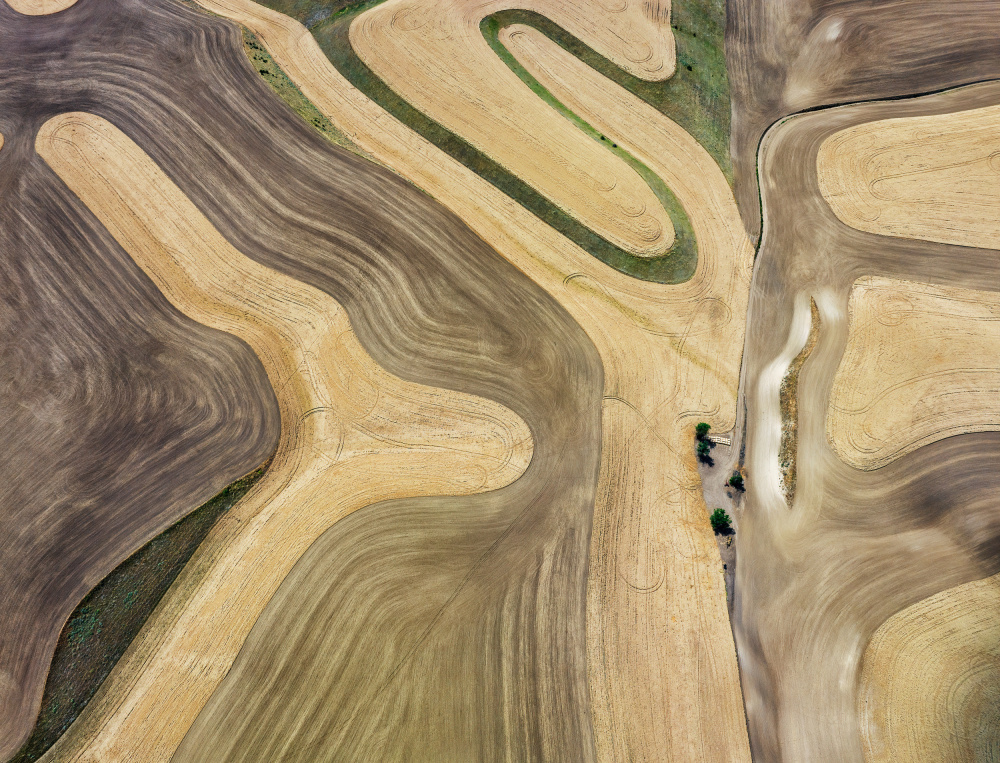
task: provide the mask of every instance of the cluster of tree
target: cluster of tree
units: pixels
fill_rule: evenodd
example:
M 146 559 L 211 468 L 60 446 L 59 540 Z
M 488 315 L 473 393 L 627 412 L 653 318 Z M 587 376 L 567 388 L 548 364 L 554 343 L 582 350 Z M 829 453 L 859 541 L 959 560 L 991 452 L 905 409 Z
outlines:
M 711 525 L 715 534 L 727 534 L 731 532 L 731 518 L 723 508 L 715 509 L 710 518 Z
M 711 428 L 708 423 L 702 422 L 696 425 L 696 450 L 699 460 L 710 465 L 712 464 L 711 451 L 715 444 L 708 439 L 708 434 Z

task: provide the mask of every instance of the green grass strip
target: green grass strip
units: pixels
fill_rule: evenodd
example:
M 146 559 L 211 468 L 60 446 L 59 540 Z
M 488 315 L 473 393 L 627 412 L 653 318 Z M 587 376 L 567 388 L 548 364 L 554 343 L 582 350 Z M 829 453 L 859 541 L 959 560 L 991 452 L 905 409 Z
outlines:
M 270 462 L 235 482 L 152 540 L 119 565 L 84 598 L 70 616 L 61 633 L 45 686 L 40 713 L 32 734 L 9 763 L 33 763 L 51 747 L 81 713 L 147 620 L 167 590 L 221 515 L 230 509 L 261 477 Z
M 273 59 L 267 50 L 254 33 L 242 26 L 244 49 L 253 67 L 277 95 L 297 114 L 335 144 L 356 152 L 361 151 L 347 136 L 336 128 L 330 121 L 301 91 Z
M 480 28 L 489 45 L 506 64 L 536 95 L 570 121 L 579 129 L 631 166 L 643 179 L 654 193 L 667 213 L 674 228 L 675 240 L 668 254 L 677 258 L 679 262 L 690 263 L 692 270 L 697 261 L 697 252 L 695 235 L 689 219 L 680 202 L 656 173 L 630 153 L 613 142 L 583 119 L 573 112 L 560 101 L 518 62 L 516 58 L 499 40 L 500 30 L 511 25 L 499 17 L 500 13 L 483 19 Z
M 526 183 L 465 140 L 446 129 L 406 102 L 368 68 L 354 52 L 349 39 L 350 24 L 359 14 L 379 4 L 384 0 L 367 0 L 358 4 L 342 6 L 312 27 L 312 32 L 324 52 L 341 74 L 368 97 L 416 132 L 506 194 L 589 253 L 622 273 L 644 280 L 660 283 L 679 283 L 688 280 L 695 271 L 697 252 L 692 238 L 689 243 L 680 230 L 672 250 L 664 255 L 652 258 L 639 257 L 611 243 L 574 219 Z M 299 8 L 299 21 L 319 15 L 320 3 L 293 3 L 265 0 L 265 4 L 277 10 L 294 6 Z
M 679 124 L 707 150 L 732 184 L 732 167 L 729 149 L 731 122 L 731 101 L 725 59 L 725 0 L 680 0 L 672 3 L 671 25 L 676 43 L 677 71 L 669 80 L 652 82 L 633 76 L 596 52 L 564 29 L 540 14 L 524 10 L 509 10 L 496 13 L 486 19 L 497 30 L 515 24 L 530 26 L 597 71 Z

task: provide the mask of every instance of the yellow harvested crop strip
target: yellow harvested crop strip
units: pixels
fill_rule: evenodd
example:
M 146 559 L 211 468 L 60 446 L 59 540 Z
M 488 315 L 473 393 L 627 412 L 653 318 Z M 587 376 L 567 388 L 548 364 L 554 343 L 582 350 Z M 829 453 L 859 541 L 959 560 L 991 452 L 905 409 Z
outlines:
M 995 760 L 1000 747 L 1000 575 L 945 590 L 894 615 L 879 628 L 866 649 L 861 677 L 858 708 L 865 758 L 868 763 L 963 763 L 967 761 Z
M 734 647 L 726 609 L 721 563 L 701 496 L 693 446 L 694 424 L 703 419 L 722 432 L 733 426 L 753 251 L 724 176 L 705 150 L 676 124 L 566 54 L 572 92 L 586 92 L 606 114 L 577 111 L 661 174 L 685 206 L 699 243 L 698 268 L 690 281 L 672 287 L 634 281 L 597 261 L 509 198 L 371 102 L 336 71 L 303 25 L 248 0 L 200 0 L 205 8 L 250 27 L 307 97 L 359 146 L 421 187 L 462 217 L 476 232 L 565 306 L 598 346 L 605 368 L 602 470 L 591 550 L 591 587 L 588 600 L 588 643 L 598 749 L 600 759 L 750 760 Z
M 936 115 L 888 119 L 865 123 L 837 132 L 824 141 L 816 158 L 820 190 L 838 218 L 848 225 L 872 233 L 994 249 L 1000 232 L 1000 146 L 996 128 L 1000 115 L 1000 106 Z
M 595 547 L 591 569 L 588 629 L 592 654 L 589 675 L 595 718 L 608 724 L 607 739 L 616 741 L 604 752 L 613 759 L 657 755 L 657 741 L 671 736 L 680 741 L 681 758 L 704 759 L 696 734 L 700 713 L 714 713 L 719 732 L 735 742 L 744 719 L 735 660 L 716 665 L 715 686 L 701 685 L 690 667 L 698 663 L 700 649 L 691 647 L 691 638 L 731 641 L 724 597 L 711 598 L 702 588 L 705 583 L 687 569 L 687 557 L 718 560 L 711 535 L 682 532 L 683 523 L 693 521 L 704 508 L 700 495 L 688 488 L 673 497 L 685 510 L 665 511 L 658 530 L 661 534 L 660 562 L 645 561 L 663 567 L 669 596 L 660 598 L 639 592 L 653 583 L 640 573 L 637 583 L 622 580 L 623 560 Z M 692 221 L 699 244 L 699 268 L 713 273 L 713 303 L 692 300 L 689 320 L 708 305 L 722 313 L 709 319 L 718 329 L 686 341 L 705 358 L 733 364 L 724 371 L 734 379 L 738 373 L 746 299 L 740 255 L 749 251 L 727 184 L 707 154 L 688 133 L 627 91 L 615 85 L 531 27 L 513 26 L 503 32 L 505 43 L 521 64 L 563 103 L 650 166 L 679 198 Z M 713 383 L 696 375 L 698 357 L 685 357 L 684 342 L 675 348 L 676 355 L 663 363 L 682 364 L 682 372 L 672 384 L 676 397 L 663 411 L 663 433 L 676 455 L 693 448 L 682 415 L 706 397 L 699 385 Z M 594 529 L 612 539 L 628 527 L 631 538 L 659 512 L 651 505 L 646 517 L 635 517 L 633 528 L 610 515 Z M 644 717 L 651 730 L 647 739 L 618 740 L 613 727 L 628 716 Z M 603 477 L 620 468 L 615 461 L 638 457 L 605 446 Z M 646 465 L 676 475 L 691 473 L 681 463 Z M 712 402 L 731 417 L 735 399 L 721 394 Z M 735 312 L 739 329 L 723 340 L 722 327 L 730 323 Z M 697 696 L 701 702 L 685 708 L 685 701 Z M 620 554 L 637 555 L 643 551 L 620 549 Z M 630 479 L 652 479 L 632 472 Z M 654 443 L 638 446 L 656 452 Z M 734 761 L 737 748 L 726 746 Z M 738 337 L 740 346 L 728 345 Z
M 457 0 L 389 0 L 356 18 L 350 29 L 350 41 L 359 57 L 392 89 L 432 119 L 486 153 L 591 230 L 628 252 L 641 256 L 657 256 L 667 251 L 674 240 L 673 226 L 661 203 L 635 170 L 536 96 L 500 59 L 485 40 L 479 26 L 484 17 L 502 9 L 523 6 L 508 0 L 474 3 Z
M 325 529 L 352 511 L 383 500 L 420 495 L 463 495 L 498 488 L 518 478 L 530 460 L 533 445 L 526 424 L 508 409 L 485 399 L 403 381 L 380 368 L 358 343 L 343 309 L 330 296 L 252 261 L 233 248 L 137 145 L 110 123 L 89 114 L 65 114 L 44 124 L 36 142 L 37 151 L 82 199 L 174 305 L 192 319 L 243 338 L 259 356 L 278 398 L 283 435 L 269 472 L 242 501 L 220 520 L 82 717 L 47 755 L 46 760 L 167 761 L 229 668 L 256 619 L 294 563 Z
M 47 16 L 51 13 L 57 13 L 65 10 L 76 3 L 76 0 L 4 0 L 9 6 L 19 13 L 23 13 L 26 16 Z
M 928 443 L 959 433 L 1000 429 L 1000 372 L 994 359 L 1000 354 L 1000 294 L 877 277 L 862 277 L 852 287 L 849 305 L 849 328 L 847 345 L 834 379 L 827 416 L 827 433 L 834 448 L 845 462 L 863 470 L 877 468 Z
M 74 5 L 77 0 L 4 0 L 13 10 L 26 15 L 49 15 L 66 9 Z
M 520 3 L 505 2 L 505 7 L 526 9 L 542 14 L 587 44 L 598 53 L 634 76 L 650 81 L 664 81 L 674 74 L 676 67 L 675 41 L 670 24 L 671 14 L 671 0 L 526 0 Z

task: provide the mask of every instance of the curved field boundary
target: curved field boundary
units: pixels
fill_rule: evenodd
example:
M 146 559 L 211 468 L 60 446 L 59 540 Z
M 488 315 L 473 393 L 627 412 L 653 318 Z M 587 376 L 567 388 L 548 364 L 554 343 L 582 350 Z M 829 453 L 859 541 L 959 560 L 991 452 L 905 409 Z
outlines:
M 12 9 L 21 14 L 37 16 L 54 14 L 73 6 L 77 0 L 4 0 Z
M 748 430 L 747 459 L 749 475 L 737 577 L 740 600 L 733 621 L 740 649 L 744 692 L 755 757 L 765 760 L 813 760 L 862 761 L 863 753 L 857 709 L 857 691 L 865 645 L 878 628 L 895 613 L 940 591 L 998 572 L 996 494 L 1000 482 L 999 433 L 983 432 L 935 441 L 877 469 L 863 472 L 846 464 L 830 446 L 826 424 L 832 386 L 849 337 L 848 307 L 851 287 L 858 277 L 874 274 L 1000 292 L 997 251 L 868 234 L 840 222 L 818 189 L 816 155 L 826 137 L 853 125 L 887 118 L 951 112 L 1000 102 L 1000 82 L 916 98 L 858 104 L 797 115 L 779 123 L 763 137 L 759 154 L 765 225 L 755 272 L 745 370 Z M 777 388 L 774 407 L 756 391 L 770 385 L 774 362 L 813 297 L 822 321 L 817 343 L 799 378 L 798 481 L 792 510 L 764 475 L 780 451 L 768 442 L 776 433 Z
M 693 273 L 697 259 L 697 247 L 693 230 L 686 212 L 677 198 L 659 176 L 631 154 L 590 125 L 587 121 L 569 109 L 530 73 L 506 47 L 509 27 L 501 28 L 497 22 L 498 13 L 481 21 L 480 28 L 484 37 L 503 62 L 539 97 L 592 139 L 599 142 L 635 170 L 653 192 L 669 216 L 674 232 L 674 242 L 664 258 L 670 258 L 674 267 L 674 280 L 685 280 Z
M 352 22 L 361 13 L 378 4 L 378 0 L 349 7 L 313 29 L 316 39 L 328 58 L 347 80 L 399 120 L 509 196 L 599 260 L 621 272 L 639 279 L 659 283 L 678 283 L 689 279 L 695 263 L 685 261 L 669 252 L 664 256 L 651 258 L 639 257 L 613 244 L 577 221 L 523 181 L 467 141 L 447 130 L 402 99 L 371 71 L 355 53 L 349 39 Z
M 388 0 L 360 15 L 351 25 L 349 39 L 355 54 L 398 95 L 449 131 L 455 133 L 506 168 L 582 224 L 624 250 L 641 257 L 661 256 L 669 249 L 674 233 L 665 212 L 636 171 L 582 133 L 536 96 L 497 58 L 478 32 L 483 17 L 506 6 L 504 0 L 475 4 L 449 0 Z
M 676 40 L 678 65 L 673 76 L 665 81 L 653 82 L 628 73 L 560 26 L 539 13 L 518 8 L 500 11 L 484 18 L 480 26 L 489 42 L 504 28 L 516 24 L 533 27 L 578 59 L 648 104 L 683 128 L 711 155 L 731 184 L 732 168 L 729 150 L 730 116 L 730 98 L 724 52 L 724 10 L 721 4 L 710 0 L 687 0 L 672 9 L 672 37 Z
M 859 469 L 876 469 L 926 444 L 961 433 L 1000 429 L 1000 373 L 994 359 L 1000 355 L 1000 294 L 869 276 L 857 280 L 850 293 L 848 342 L 834 379 L 827 414 L 827 433 L 834 450 L 847 463 Z
M 1000 151 L 996 138 L 996 127 L 1000 114 L 1000 105 L 952 113 L 881 120 L 849 127 L 825 139 L 816 158 L 820 191 L 839 219 L 849 226 L 871 233 L 985 248 L 996 248 L 1000 225 Z
M 1000 752 L 1000 576 L 994 576 L 943 591 L 892 616 L 878 630 L 866 648 L 857 699 L 865 760 L 869 763 L 921 763 L 926 760 L 953 763 L 995 760 Z
M 35 148 L 81 198 L 175 306 L 195 320 L 242 337 L 258 355 L 275 390 L 281 414 L 282 438 L 268 474 L 211 532 L 81 718 L 48 754 L 45 760 L 167 760 L 232 663 L 254 621 L 297 559 L 328 526 L 358 508 L 388 499 L 422 495 L 466 495 L 507 485 L 522 473 L 531 457 L 532 441 L 525 423 L 503 406 L 483 399 L 404 381 L 379 368 L 357 342 L 343 309 L 324 293 L 260 265 L 237 252 L 133 141 L 104 119 L 86 114 L 68 114 L 48 120 L 39 133 Z
M 229 485 L 217 495 L 153 539 L 117 567 L 87 594 L 70 616 L 60 636 L 48 674 L 40 711 L 32 734 L 9 763 L 30 763 L 36 760 L 56 742 L 89 702 L 154 610 L 158 603 L 221 515 L 231 509 L 259 480 L 270 463 L 270 459 L 265 465 Z
M 356 143 L 446 204 L 481 236 L 564 305 L 598 346 L 605 367 L 605 400 L 601 474 L 591 549 L 591 586 L 588 592 L 588 645 L 591 675 L 608 685 L 591 688 L 599 758 L 664 758 L 730 761 L 750 759 L 719 555 L 700 491 L 693 447 L 693 425 L 703 419 L 722 432 L 733 427 L 753 247 L 745 236 L 726 178 L 704 149 L 656 110 L 606 80 L 597 79 L 596 95 L 613 93 L 604 120 L 639 130 L 636 134 L 607 130 L 661 176 L 685 175 L 674 191 L 689 213 L 700 247 L 699 265 L 689 282 L 670 288 L 637 281 L 602 265 L 509 197 L 383 110 L 341 76 L 306 29 L 294 20 L 247 0 L 204 0 L 205 7 L 251 28 L 306 96 Z M 601 619 L 622 623 L 619 633 L 592 629 Z M 577 112 L 603 130 L 603 122 L 582 108 Z

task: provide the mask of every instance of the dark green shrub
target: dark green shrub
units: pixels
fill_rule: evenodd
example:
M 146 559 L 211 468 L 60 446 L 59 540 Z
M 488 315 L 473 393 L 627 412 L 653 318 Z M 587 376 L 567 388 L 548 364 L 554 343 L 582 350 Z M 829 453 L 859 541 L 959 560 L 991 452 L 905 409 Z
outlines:
M 731 531 L 731 519 L 727 512 L 721 508 L 715 509 L 710 518 L 711 525 L 715 534 L 723 534 Z
M 737 471 L 729 478 L 728 485 L 741 492 L 745 490 L 744 479 L 742 474 Z

